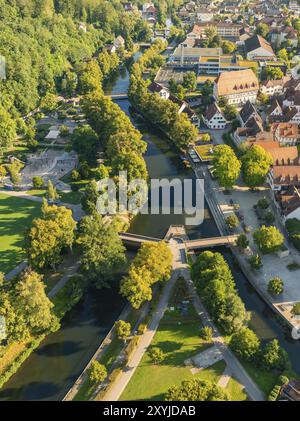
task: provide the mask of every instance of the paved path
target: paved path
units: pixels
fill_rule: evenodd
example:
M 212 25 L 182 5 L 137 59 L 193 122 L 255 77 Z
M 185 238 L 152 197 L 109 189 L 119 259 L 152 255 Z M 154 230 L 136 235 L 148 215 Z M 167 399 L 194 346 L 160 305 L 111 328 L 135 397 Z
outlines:
M 167 307 L 171 292 L 180 273 L 179 267 L 181 260 L 181 253 L 174 240 L 171 240 L 170 244 L 173 252 L 173 261 L 174 269 L 171 278 L 165 287 L 161 296 L 155 312 L 154 313 L 148 329 L 142 337 L 135 351 L 134 351 L 126 368 L 114 382 L 102 400 L 109 401 L 117 401 L 120 397 L 125 389 L 146 351 L 152 341 L 161 320 Z
M 230 368 L 227 365 L 222 375 L 217 384 L 221 387 L 225 389 L 227 386 L 232 376 L 232 372 Z
M 50 299 L 54 297 L 59 291 L 61 289 L 64 287 L 71 277 L 73 277 L 77 272 L 79 268 L 80 264 L 81 263 L 77 261 L 66 269 L 64 274 L 61 279 L 57 282 L 53 289 L 49 292 L 48 296 Z
M 27 267 L 27 261 L 23 261 L 12 270 L 8 273 L 5 275 L 5 279 L 8 280 L 10 280 L 17 276 L 20 273 Z

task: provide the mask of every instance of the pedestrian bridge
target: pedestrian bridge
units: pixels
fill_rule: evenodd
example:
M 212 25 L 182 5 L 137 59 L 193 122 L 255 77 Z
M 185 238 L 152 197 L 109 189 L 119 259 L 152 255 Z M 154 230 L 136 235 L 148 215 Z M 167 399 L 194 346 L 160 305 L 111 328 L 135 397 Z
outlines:
M 107 95 L 107 97 L 111 98 L 113 100 L 115 99 L 124 100 L 128 99 L 128 94 L 126 93 L 121 93 L 119 94 L 115 94 Z
M 238 235 L 230 235 L 228 236 L 224 236 L 208 238 L 207 238 L 185 241 L 185 245 L 188 251 L 189 250 L 196 250 L 205 248 L 209 248 L 219 246 L 231 246 L 235 245 L 238 238 Z
M 228 236 L 224 236 L 198 239 L 194 240 L 188 240 L 184 241 L 187 250 L 196 250 L 214 247 L 219 246 L 230 246 L 235 245 L 236 241 L 237 241 L 238 235 L 230 235 Z M 140 247 L 142 243 L 149 242 L 158 242 L 162 241 L 162 239 L 134 234 L 121 232 L 119 235 L 125 245 L 135 247 Z

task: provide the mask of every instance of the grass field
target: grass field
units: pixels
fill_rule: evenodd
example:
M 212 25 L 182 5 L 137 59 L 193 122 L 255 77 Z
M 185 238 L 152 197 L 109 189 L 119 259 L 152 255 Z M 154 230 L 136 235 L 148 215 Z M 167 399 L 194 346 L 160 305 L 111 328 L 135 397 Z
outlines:
M 9 196 L 5 194 L 0 194 L 0 271 L 6 273 L 7 273 L 19 264 L 25 258 L 25 254 L 22 248 L 24 243 L 24 235 L 26 231 L 30 226 L 32 220 L 40 214 L 41 205 L 39 204 L 25 199 Z
M 79 191 L 75 192 L 71 191 L 66 193 L 60 192 L 58 192 L 60 197 L 60 201 L 63 203 L 72 204 L 77 205 L 75 204 L 80 204 L 82 195 Z M 45 197 L 46 197 L 46 190 L 44 189 L 33 189 L 26 192 L 29 194 L 34 196 Z
M 203 145 L 195 146 L 195 148 L 194 148 L 197 153 L 199 157 L 202 161 L 211 161 L 213 156 L 211 152 L 213 150 L 214 146 L 211 144 L 208 145 Z
M 164 317 L 161 322 L 151 345 L 160 347 L 166 355 L 165 359 L 160 365 L 153 365 L 147 353 L 145 354 L 139 366 L 133 376 L 129 384 L 122 395 L 120 400 L 163 400 L 164 395 L 171 386 L 175 384 L 180 384 L 183 379 L 199 378 L 211 380 L 215 382 L 224 371 L 225 365 L 224 361 L 219 362 L 207 369 L 201 371 L 195 375 L 184 365 L 184 361 L 191 356 L 200 352 L 210 346 L 199 338 L 199 328 L 201 324 L 199 318 L 193 317 L 186 321 L 175 312 L 175 316 L 173 318 L 169 312 Z

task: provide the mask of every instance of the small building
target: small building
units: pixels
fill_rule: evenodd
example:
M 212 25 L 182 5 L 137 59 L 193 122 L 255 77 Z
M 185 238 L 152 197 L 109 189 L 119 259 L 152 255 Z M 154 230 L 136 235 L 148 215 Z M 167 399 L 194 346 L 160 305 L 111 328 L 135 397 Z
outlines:
M 276 56 L 274 52 L 270 43 L 268 42 L 262 37 L 258 35 L 254 35 L 253 37 L 247 39 L 245 42 L 246 55 L 248 60 L 257 60 L 259 61 L 276 60 Z
M 124 48 L 125 46 L 125 42 L 124 38 L 120 35 L 114 40 L 114 45 L 116 49 Z
M 148 90 L 152 93 L 158 93 L 161 98 L 165 99 L 169 99 L 170 95 L 170 93 L 169 89 L 168 89 L 162 85 L 153 81 L 148 87 Z
M 264 94 L 268 96 L 274 96 L 281 95 L 283 94 L 284 86 L 288 79 L 289 78 L 283 77 L 285 78 L 274 80 L 269 80 L 261 82 L 261 84 L 260 91 Z
M 274 139 L 278 141 L 279 142 L 281 146 L 293 146 L 297 145 L 300 135 L 299 137 L 299 132 L 298 125 L 295 123 L 273 123 L 271 126 L 271 130 L 274 134 Z
M 238 118 L 241 123 L 242 127 L 244 127 L 246 126 L 248 121 L 253 117 L 254 117 L 258 114 L 254 105 L 248 100 L 242 108 L 239 114 L 238 113 Z
M 204 121 L 208 128 L 213 129 L 225 129 L 227 124 L 227 121 L 221 110 L 217 104 L 213 103 L 207 108 L 206 112 L 203 117 Z
M 244 70 L 239 70 L 234 72 L 234 74 L 231 72 L 224 72 L 220 74 L 214 83 L 214 89 L 213 93 L 216 100 L 218 101 L 220 97 L 225 97 L 230 105 L 240 105 L 244 104 L 249 101 L 255 104 L 259 88 L 259 83 L 257 77 L 251 69 L 246 69 Z
M 275 197 L 276 201 L 279 206 L 284 221 L 295 218 L 300 220 L 300 191 L 294 186 L 292 186 L 286 190 L 281 191 L 277 193 Z M 288 397 L 286 393 L 282 393 L 283 397 Z M 299 401 L 300 399 L 300 387 L 299 389 Z M 292 396 L 289 394 L 290 398 Z M 288 400 L 293 400 L 292 398 Z
M 273 122 L 282 120 L 283 118 L 283 112 L 282 108 L 279 103 L 277 99 L 274 99 L 271 104 L 267 111 L 267 117 L 269 122 Z

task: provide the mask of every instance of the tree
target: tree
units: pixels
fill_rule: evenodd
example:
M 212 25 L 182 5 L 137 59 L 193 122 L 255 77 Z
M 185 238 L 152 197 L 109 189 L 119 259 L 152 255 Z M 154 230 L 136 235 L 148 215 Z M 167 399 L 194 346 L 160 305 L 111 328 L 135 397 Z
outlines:
M 62 251 L 67 248 L 72 248 L 74 240 L 74 235 L 76 224 L 72 217 L 72 211 L 64 207 L 50 206 L 44 200 L 42 208 L 42 218 L 35 218 L 32 223 L 32 226 L 29 230 L 26 236 L 25 246 L 30 264 L 36 268 L 42 268 L 50 266 L 54 268 L 60 262 Z
M 41 189 L 44 185 L 44 180 L 39 176 L 34 176 L 32 179 L 33 187 L 37 189 Z
M 211 137 L 209 133 L 205 133 L 201 136 L 201 140 L 204 142 L 209 142 L 211 141 Z
M 237 109 L 234 105 L 226 104 L 223 110 L 224 115 L 227 121 L 232 121 L 236 119 L 238 113 Z
M 230 342 L 230 346 L 237 355 L 244 359 L 249 360 L 253 360 L 257 355 L 259 351 L 260 347 L 260 342 L 257 336 L 250 328 L 244 327 L 239 331 L 233 334 Z
M 242 160 L 242 168 L 244 180 L 247 185 L 252 188 L 262 185 L 264 182 L 267 174 L 273 162 L 271 155 L 267 152 L 260 146 L 254 145 L 243 155 Z
M 2 105 L 0 103 L 0 153 L 1 153 L 9 147 L 13 145 L 13 143 L 15 140 L 17 135 L 16 132 L 16 125 L 15 121 L 11 118 L 10 114 L 6 111 Z
M 239 220 L 236 215 L 237 214 L 233 214 L 229 216 L 226 219 L 226 223 L 228 227 L 231 231 L 239 225 Z
M 17 282 L 14 289 L 14 305 L 16 313 L 24 326 L 24 336 L 28 336 L 25 333 L 30 334 L 39 334 L 49 330 L 52 331 L 57 327 L 58 321 L 52 312 L 53 304 L 47 296 L 45 292 L 46 285 L 41 281 L 43 276 L 29 269 L 22 273 L 20 278 Z
M 284 76 L 284 75 L 281 69 L 277 67 L 273 67 L 267 66 L 266 69 L 266 76 L 268 80 L 278 80 L 283 78 Z
M 283 280 L 278 277 L 274 277 L 276 278 L 271 279 L 268 284 L 268 292 L 273 295 L 280 295 L 284 290 L 284 285 Z
M 237 240 L 237 241 L 236 245 L 241 249 L 245 249 L 249 246 L 249 242 L 246 235 L 244 234 L 240 234 Z
M 265 198 L 259 199 L 259 201 L 257 203 L 257 207 L 261 209 L 265 209 L 264 210 L 268 208 L 270 204 L 268 200 L 264 197 Z
M 59 195 L 57 192 L 56 188 L 54 187 L 52 182 L 50 181 L 52 180 L 48 180 L 47 189 L 46 195 L 49 201 L 53 202 L 59 199 L 60 196 Z
M 176 146 L 180 149 L 186 150 L 190 144 L 193 144 L 197 138 L 198 134 L 197 128 L 189 121 L 188 117 L 184 114 L 180 114 L 177 119 L 172 128 L 170 132 L 171 137 L 173 140 Z
M 168 245 L 163 241 L 156 243 L 144 243 L 139 250 L 130 267 L 128 274 L 121 282 L 120 293 L 125 296 L 134 308 L 139 308 L 144 301 L 150 301 L 152 297 L 152 293 L 151 286 L 157 282 L 163 281 L 169 279 L 172 265 L 172 254 Z
M 294 304 L 292 309 L 291 312 L 293 316 L 297 316 L 300 315 L 300 302 L 299 302 L 295 304 Z
M 263 23 L 259 23 L 256 27 L 256 34 L 262 36 L 262 37 L 266 37 L 269 32 L 269 26 L 267 24 Z
M 164 360 L 165 356 L 162 350 L 158 347 L 151 347 L 151 348 L 149 351 L 149 356 L 151 360 L 154 364 L 158 364 L 162 362 Z
M 170 388 L 169 389 L 165 397 L 165 401 L 228 401 L 229 397 L 223 388 L 210 381 L 197 379 L 193 379 L 191 380 L 183 380 L 180 386 L 175 385 Z
M 195 90 L 197 86 L 197 80 L 195 72 L 191 71 L 190 72 L 186 72 L 183 77 L 183 82 L 182 84 L 185 89 L 190 92 Z
M 240 172 L 241 165 L 235 154 L 233 150 L 230 146 L 226 145 L 219 145 L 214 148 L 213 163 L 214 171 L 218 179 L 219 183 L 222 187 L 228 188 L 232 188 L 239 176 Z
M 277 57 L 283 61 L 287 66 L 288 68 L 290 67 L 290 63 L 288 53 L 286 49 L 284 48 L 280 50 L 279 50 L 277 54 Z
M 62 125 L 61 125 L 59 129 L 60 131 L 60 136 L 63 137 L 67 137 L 69 135 L 70 131 L 68 126 Z
M 51 93 L 47 93 L 44 98 L 42 98 L 40 105 L 40 107 L 44 112 L 49 113 L 53 112 L 57 107 L 58 102 L 57 97 L 55 94 Z
M 96 157 L 97 151 L 99 144 L 99 139 L 95 131 L 89 126 L 85 125 L 86 126 L 79 127 L 75 129 L 71 137 L 72 146 L 75 151 L 79 154 L 81 162 L 87 161 L 89 164 L 94 165 L 96 162 Z
M 236 49 L 237 48 L 235 43 L 225 40 L 227 41 L 223 41 L 222 44 L 223 53 L 225 54 L 229 54 L 233 53 Z
M 272 226 L 269 227 L 263 226 L 254 232 L 253 237 L 255 242 L 259 248 L 261 252 L 266 253 L 272 253 L 280 250 L 284 242 L 284 238 L 282 234 L 276 227 Z
M 81 261 L 82 267 L 88 278 L 94 282 L 97 288 L 110 285 L 107 283 L 114 278 L 115 274 L 126 262 L 125 251 L 122 241 L 112 223 L 105 223 L 102 218 L 98 213 L 93 213 L 92 215 L 82 218 L 79 227 L 77 242 L 80 248 L 82 255 Z
M 213 331 L 211 327 L 205 326 L 200 331 L 200 335 L 201 339 L 202 339 L 207 342 L 211 342 L 213 334 Z
M 101 383 L 106 379 L 107 375 L 107 371 L 104 365 L 100 364 L 97 360 L 94 360 L 91 364 L 91 365 L 88 372 L 89 378 L 89 379 L 92 384 Z
M 252 269 L 259 270 L 263 265 L 262 260 L 260 255 L 256 254 L 256 255 L 251 256 L 248 261 L 249 261 L 250 265 Z
M 275 222 L 275 218 L 274 214 L 270 211 L 266 213 L 264 217 L 264 219 L 267 224 L 271 224 Z
M 6 168 L 2 165 L 0 165 L 0 181 L 2 181 L 7 174 L 7 172 Z
M 81 200 L 82 209 L 86 212 L 90 214 L 92 214 L 96 212 L 96 206 L 99 195 L 98 188 L 97 184 L 95 180 L 91 180 L 87 185 L 83 196 Z
M 116 335 L 119 340 L 123 340 L 125 343 L 131 333 L 131 324 L 122 320 L 118 320 L 114 325 Z
M 272 370 L 277 369 L 283 371 L 286 367 L 288 359 L 288 357 L 286 351 L 279 346 L 279 343 L 277 339 L 272 339 L 274 340 L 269 341 L 263 350 L 262 355 L 261 363 L 263 367 L 269 370 Z

